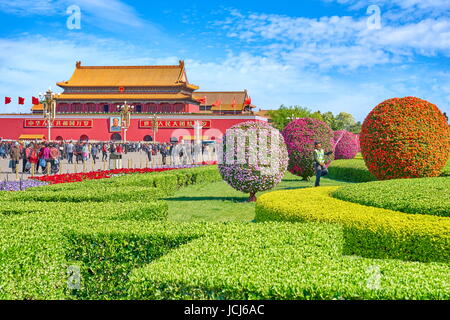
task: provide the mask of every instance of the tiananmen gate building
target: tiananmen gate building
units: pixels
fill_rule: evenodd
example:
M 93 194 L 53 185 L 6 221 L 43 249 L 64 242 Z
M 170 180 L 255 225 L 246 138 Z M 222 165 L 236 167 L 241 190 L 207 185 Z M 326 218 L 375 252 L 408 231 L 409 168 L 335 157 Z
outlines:
M 199 87 L 188 82 L 184 61 L 180 61 L 178 65 L 160 66 L 82 66 L 79 61 L 70 79 L 56 84 L 64 90 L 56 98 L 56 117 L 52 125 L 51 140 L 114 141 L 123 141 L 123 129 L 119 126 L 122 121 L 118 107 L 126 103 L 135 107 L 131 117 L 131 124 L 127 131 L 127 141 L 149 141 L 168 142 L 173 138 L 187 140 L 194 140 L 194 123 L 202 123 L 201 135 L 203 140 L 218 140 L 227 129 L 235 124 L 246 121 L 267 121 L 267 119 L 254 114 L 250 98 L 246 90 L 233 92 L 212 92 L 198 91 Z M 0 114 L 0 138 L 15 140 L 22 139 L 31 140 L 38 139 L 45 140 L 47 135 L 47 123 L 43 115 L 43 104 L 32 105 L 31 114 Z M 158 130 L 154 132 L 154 119 L 157 119 Z

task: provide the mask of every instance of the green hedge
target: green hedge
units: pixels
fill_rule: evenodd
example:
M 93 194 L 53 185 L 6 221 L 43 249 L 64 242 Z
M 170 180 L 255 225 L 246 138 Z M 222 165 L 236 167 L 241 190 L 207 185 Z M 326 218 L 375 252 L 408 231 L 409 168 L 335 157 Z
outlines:
M 142 202 L 136 201 L 131 204 L 127 202 L 82 202 L 78 203 L 64 202 L 47 202 L 44 204 L 38 201 L 28 201 L 0 202 L 0 217 L 11 217 L 23 215 L 26 217 L 32 215 L 43 215 L 50 220 L 79 218 L 92 219 L 134 220 L 166 220 L 168 215 L 168 205 L 166 201 L 154 200 Z
M 343 200 L 370 206 L 382 208 L 414 214 L 425 214 L 441 216 L 450 216 L 450 179 L 442 177 L 440 178 L 428 178 L 381 181 L 345 186 L 336 190 L 332 194 L 333 197 Z
M 151 200 L 171 195 L 177 190 L 182 187 L 193 184 L 207 183 L 221 180 L 220 174 L 215 166 L 201 167 L 169 171 L 158 173 L 137 174 L 120 176 L 107 179 L 84 181 L 83 182 L 60 184 L 31 188 L 23 192 L 0 192 L 0 201 L 26 201 L 31 198 L 35 201 L 83 202 L 84 201 L 113 201 L 117 202 L 130 201 L 142 201 Z
M 351 182 L 365 182 L 376 181 L 376 179 L 367 169 L 365 165 L 364 160 L 360 159 L 352 159 L 348 160 L 334 160 L 328 169 L 329 173 L 328 178 L 339 180 Z
M 73 298 L 67 291 L 67 266 L 73 263 L 70 258 L 76 251 L 69 242 L 71 232 L 96 229 L 100 234 L 106 232 L 115 224 L 121 225 L 117 230 L 133 232 L 132 224 L 144 232 L 154 231 L 159 224 L 151 225 L 152 220 L 167 220 L 168 206 L 166 201 L 154 200 L 174 191 L 174 186 L 180 187 L 189 184 L 221 180 L 215 166 L 185 170 L 174 171 L 163 173 L 123 176 L 115 178 L 32 188 L 22 192 L 0 192 L 0 299 L 62 299 Z M 121 252 L 121 243 L 109 248 Z
M 135 202 L 136 206 L 130 207 L 130 203 L 58 203 L 48 202 L 44 204 L 40 202 L 0 202 L 0 299 L 65 299 L 70 298 L 67 293 L 67 267 L 72 264 L 68 259 L 70 247 L 67 243 L 66 234 L 74 231 L 97 228 L 97 230 L 108 229 L 110 225 L 120 224 L 122 230 L 126 230 L 129 225 L 138 225 L 143 229 L 147 227 L 142 223 L 150 223 L 150 220 L 165 220 L 167 216 L 167 206 L 165 202 L 158 201 L 151 203 L 147 202 L 143 203 Z
M 348 229 L 338 224 L 269 222 L 265 223 L 171 223 L 163 221 L 167 215 L 167 202 L 147 198 L 140 201 L 54 202 L 30 201 L 42 193 L 55 199 L 63 192 L 92 192 L 96 189 L 103 191 L 151 189 L 140 185 L 136 177 L 119 177 L 100 183 L 96 181 L 77 184 L 77 188 L 70 190 L 70 184 L 45 187 L 38 190 L 12 193 L 14 201 L 0 200 L 0 299 L 254 299 L 449 299 L 448 282 L 448 264 L 387 260 L 349 256 Z M 217 168 L 209 168 L 204 171 L 156 174 L 176 177 L 177 186 L 220 180 L 216 175 Z M 81 290 L 70 290 L 67 285 L 68 267 L 77 266 L 81 269 Z M 381 285 L 375 289 L 368 285 L 368 279 L 373 276 L 374 266 L 381 273 Z M 441 230 L 447 230 L 444 218 L 426 216 L 429 220 L 442 221 Z M 425 223 L 413 231 L 416 235 L 434 224 Z M 163 185 L 165 177 L 150 180 Z M 317 203 L 316 210 L 325 204 L 322 200 Z M 414 240 L 421 246 L 423 239 L 419 237 Z M 19 199 L 24 193 L 30 196 Z
M 116 202 L 143 201 L 156 199 L 166 195 L 164 192 L 156 188 L 134 187 L 122 187 L 112 188 L 99 187 L 95 188 L 83 188 L 57 191 L 13 192 L 4 191 L 0 195 L 0 201 L 30 201 L 53 202 L 87 202 L 85 201 L 99 202 L 112 201 Z
M 125 298 L 128 294 L 128 276 L 131 271 L 158 258 L 173 249 L 192 240 L 192 236 L 176 234 L 162 236 L 158 234 L 120 233 L 88 233 L 82 234 L 78 231 L 66 234 L 69 249 L 66 256 L 68 261 L 74 261 L 74 264 L 80 266 L 83 283 L 81 290 L 71 291 L 72 297 L 80 299 L 116 299 Z
M 167 253 L 158 259 L 131 272 L 128 299 L 234 299 L 238 300 L 257 299 L 427 299 L 448 299 L 450 295 L 448 289 L 448 264 L 423 264 L 403 261 L 370 259 L 343 255 L 344 240 L 342 228 L 337 225 L 309 223 L 293 224 L 286 223 L 237 224 L 217 225 L 203 236 Z M 380 276 L 379 286 L 370 279 Z
M 64 191 L 84 189 L 93 189 L 109 187 L 142 187 L 157 188 L 165 195 L 170 195 L 180 188 L 188 185 L 197 184 L 208 183 L 222 180 L 216 166 L 208 166 L 206 167 L 199 167 L 188 169 L 173 170 L 157 173 L 134 174 L 97 180 L 89 180 L 81 182 L 60 184 L 31 188 L 26 191 L 30 192 L 53 191 Z
M 279 191 L 263 194 L 256 203 L 256 221 L 281 221 L 300 222 L 311 221 L 337 223 L 344 227 L 345 247 L 345 254 L 354 254 L 376 258 L 390 258 L 426 262 L 434 261 L 450 263 L 450 218 L 425 215 L 413 215 L 395 211 L 365 206 L 332 198 L 329 194 L 336 190 L 336 186 L 295 190 Z
M 351 182 L 365 182 L 378 181 L 368 170 L 363 159 L 362 159 L 338 160 L 334 160 L 331 164 L 329 168 L 329 178 L 339 180 Z M 448 163 L 440 176 L 445 177 L 450 176 L 450 159 Z
M 449 299 L 447 264 L 370 259 L 345 255 L 345 239 L 342 228 L 337 224 L 311 223 L 228 223 L 174 223 L 110 219 L 126 211 L 126 202 L 110 208 L 107 203 L 79 204 L 84 207 L 76 211 L 70 210 L 69 203 L 63 204 L 63 210 L 56 214 L 51 207 L 59 205 L 49 202 L 47 208 L 51 213 L 0 216 L 0 247 L 2 251 L 0 258 L 0 298 L 5 299 L 250 299 Z M 81 290 L 70 290 L 67 286 L 67 269 L 70 265 L 81 268 Z M 367 285 L 375 266 L 382 274 L 380 288 L 373 289 Z

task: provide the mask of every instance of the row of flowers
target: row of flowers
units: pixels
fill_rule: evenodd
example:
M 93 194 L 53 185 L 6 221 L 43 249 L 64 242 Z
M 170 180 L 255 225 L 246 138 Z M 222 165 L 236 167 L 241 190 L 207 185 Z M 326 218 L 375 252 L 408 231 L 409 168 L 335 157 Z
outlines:
M 49 184 L 47 182 L 32 180 L 24 180 L 22 181 L 6 181 L 0 182 L 0 191 L 22 191 L 32 187 L 37 187 Z
M 142 173 L 162 172 L 166 171 L 190 168 L 197 167 L 201 164 L 197 165 L 186 165 L 168 168 L 153 168 L 131 169 L 118 169 L 102 171 L 96 171 L 84 173 L 80 173 L 62 174 L 52 175 L 37 177 L 32 177 L 31 179 L 52 184 L 79 182 L 86 180 L 106 179 L 115 176 L 120 175 Z M 216 163 L 203 162 L 201 165 L 205 165 L 216 164 Z

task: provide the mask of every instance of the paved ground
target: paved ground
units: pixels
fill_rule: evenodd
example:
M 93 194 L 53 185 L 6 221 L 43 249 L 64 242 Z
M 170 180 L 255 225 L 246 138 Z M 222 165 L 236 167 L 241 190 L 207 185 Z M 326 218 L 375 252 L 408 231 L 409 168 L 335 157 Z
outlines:
M 81 163 L 77 164 L 74 156 L 74 164 L 69 164 L 67 159 L 62 160 L 60 164 L 60 173 L 90 172 L 90 171 L 114 169 L 114 163 L 111 163 L 111 169 L 110 166 L 110 161 L 102 161 L 100 153 L 100 159 L 97 159 L 95 165 L 91 158 L 84 164 Z M 150 168 L 163 167 L 161 155 L 152 157 L 152 161 L 148 160 L 146 153 L 142 152 L 134 152 L 123 155 L 122 164 L 122 168 Z M 22 173 L 22 160 L 20 161 L 18 174 L 12 172 L 12 171 L 8 166 L 10 158 L 5 159 L 0 159 L 0 181 L 8 180 L 9 181 L 21 179 L 28 179 L 32 174 Z M 176 159 L 175 163 L 171 157 L 167 157 L 166 166 L 175 166 L 185 164 L 189 164 L 187 158 L 182 162 Z M 215 158 L 215 154 L 205 154 L 203 158 L 204 161 L 211 161 Z M 38 173 L 34 173 L 35 176 L 42 176 L 41 168 Z

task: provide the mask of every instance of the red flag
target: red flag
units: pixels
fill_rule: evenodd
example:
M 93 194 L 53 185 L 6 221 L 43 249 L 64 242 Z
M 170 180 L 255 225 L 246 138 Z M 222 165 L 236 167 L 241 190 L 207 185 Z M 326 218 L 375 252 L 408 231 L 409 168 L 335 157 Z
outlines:
M 32 103 L 33 105 L 37 105 L 41 103 L 40 102 L 38 98 L 34 97 L 32 97 Z
M 247 105 L 251 105 L 252 100 L 251 97 L 249 97 L 245 100 L 244 104 Z
M 218 100 L 211 105 L 213 106 L 221 106 L 222 103 L 221 100 Z
M 206 106 L 207 100 L 206 95 L 205 97 L 196 99 L 199 103 L 200 101 L 200 104 L 205 104 Z
M 18 98 L 18 104 L 23 105 L 25 104 L 25 98 L 19 97 Z
M 12 102 L 10 101 L 12 101 L 10 97 L 5 97 L 5 104 L 8 104 Z

